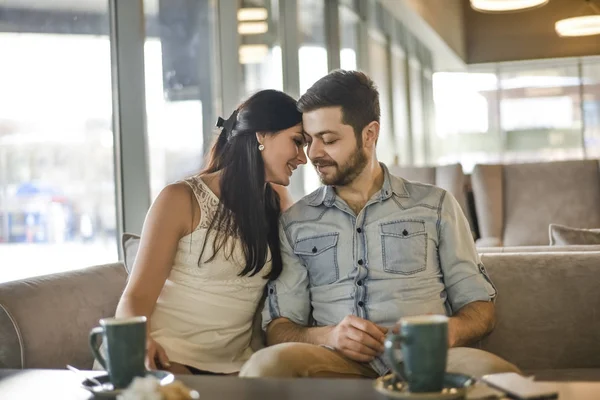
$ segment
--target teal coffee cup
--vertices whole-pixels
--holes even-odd
[[[106,370],[115,389],[121,389],[127,387],[136,376],[143,377],[145,373],[146,337],[146,316],[126,318],[107,318],[99,320],[101,326],[91,329],[89,337],[90,348],[95,358]],[[98,340],[101,336],[103,340],[103,346],[106,350],[106,358],[100,353]]]
[[[439,392],[443,389],[448,349],[448,317],[440,315],[424,315],[404,318],[400,320],[399,334],[388,334],[385,343],[385,352],[394,373],[397,377],[407,382],[409,391],[414,393],[429,392]],[[396,355],[398,347],[401,347],[402,361]]]

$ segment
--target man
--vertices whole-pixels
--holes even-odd
[[[448,314],[449,318],[449,355],[448,370],[479,376],[487,373],[519,371],[514,366],[492,354],[463,346],[477,341],[493,330],[495,289],[478,257],[466,219],[453,195],[437,187],[407,181],[390,175],[386,167],[377,161],[376,148],[380,125],[379,95],[372,81],[362,72],[337,70],[319,80],[300,98],[298,105],[303,114],[304,131],[310,136],[308,154],[325,186],[305,197],[281,216],[280,239],[284,269],[279,279],[268,284],[268,294],[263,315],[268,347],[254,354],[242,369],[240,376],[314,376],[377,377],[389,371],[382,356],[386,334],[401,317],[422,314]]]

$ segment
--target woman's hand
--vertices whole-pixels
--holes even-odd
[[[147,347],[145,363],[147,369],[152,370],[156,370],[160,368],[168,368],[171,366],[169,360],[165,351],[161,345],[149,336],[147,339]]]

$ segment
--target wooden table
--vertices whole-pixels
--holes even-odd
[[[200,393],[201,400],[303,400],[382,400],[386,398],[375,391],[370,380],[340,379],[245,379],[234,377],[192,376],[181,375],[176,378]],[[57,399],[64,400],[86,400],[92,398],[89,392],[80,387],[81,378],[68,370],[0,370],[0,399],[13,400]],[[600,382],[561,382],[556,384],[560,392],[559,400],[600,400]],[[93,372],[86,372],[93,376]]]

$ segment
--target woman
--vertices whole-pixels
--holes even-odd
[[[236,373],[252,353],[250,346],[253,317],[268,280],[277,278],[282,269],[278,235],[278,219],[281,211],[292,204],[285,188],[298,165],[306,163],[305,142],[301,124],[302,117],[293,98],[279,91],[265,90],[253,95],[237,109],[226,122],[220,118],[218,124],[222,129],[211,151],[207,168],[198,175],[165,187],[152,205],[145,220],[139,249],[134,266],[116,312],[117,317],[148,316],[147,367],[167,369],[175,373]]]

